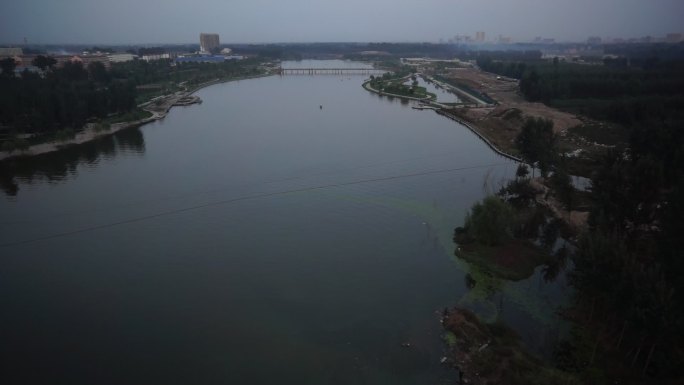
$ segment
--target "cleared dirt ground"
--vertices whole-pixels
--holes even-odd
[[[554,130],[559,137],[559,150],[573,158],[571,169],[575,175],[589,176],[598,157],[609,147],[614,146],[600,143],[594,134],[599,132],[606,133],[607,124],[553,108],[540,103],[526,101],[520,93],[517,80],[502,77],[473,68],[451,69],[445,76],[487,95],[497,101],[497,107],[473,108],[458,108],[448,112],[470,122],[496,146],[507,153],[518,154],[515,141],[527,117],[538,117],[553,120]],[[615,142],[611,137],[611,143]]]
[[[536,103],[528,102],[519,94],[517,80],[504,78],[498,79],[496,75],[471,68],[464,68],[456,70],[450,72],[449,77],[456,79],[460,82],[478,91],[486,94],[496,100],[500,105],[493,109],[482,109],[476,113],[481,118],[489,114],[498,115],[511,108],[516,108],[520,110],[524,116],[540,117],[552,120],[554,123],[554,129],[559,134],[566,132],[569,128],[583,124],[579,118],[572,114],[551,108],[541,103]]]

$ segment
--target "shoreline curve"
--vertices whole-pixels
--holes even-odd
[[[202,89],[213,85],[235,81],[252,79],[273,76],[272,72],[260,75],[236,78],[224,79],[215,79],[198,85],[179,94],[163,95],[164,99],[167,105],[163,107],[161,112],[158,110],[152,110],[145,108],[153,102],[149,101],[138,106],[143,110],[153,114],[150,117],[138,120],[111,124],[110,129],[106,130],[96,131],[88,124],[72,138],[68,140],[62,141],[55,140],[43,143],[35,144],[24,150],[0,151],[0,162],[17,159],[25,158],[55,152],[90,142],[100,138],[113,135],[124,130],[142,126],[155,121],[163,119],[175,105],[178,100],[189,96]]]

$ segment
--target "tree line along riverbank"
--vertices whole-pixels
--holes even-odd
[[[218,82],[264,75],[269,72],[260,58],[238,61],[229,61],[222,63],[183,63],[172,67],[168,61],[114,63],[109,70],[96,61],[84,67],[81,63],[68,62],[58,68],[53,65],[45,65],[42,73],[24,72],[14,77],[14,71],[3,71],[0,75],[0,153],[3,158],[49,152],[66,145],[82,143],[124,128],[140,125],[163,117],[171,106],[180,103],[198,88]]]

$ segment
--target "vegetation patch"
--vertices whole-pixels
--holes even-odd
[[[527,240],[512,239],[500,245],[495,246],[491,246],[475,242],[463,244],[459,243],[459,247],[456,252],[457,256],[467,261],[481,266],[497,277],[515,281],[528,278],[533,274],[536,267],[549,262],[550,257],[531,242]]]
[[[14,139],[6,140],[2,142],[0,146],[0,150],[4,151],[11,152],[15,150],[23,151],[29,148],[30,144],[26,139],[16,138]]]
[[[62,142],[70,140],[74,138],[76,134],[74,130],[69,128],[65,128],[65,129],[60,130],[55,133],[55,140]]]
[[[446,343],[449,347],[455,346],[457,342],[457,338],[455,334],[453,332],[449,331],[448,330],[445,334],[444,332],[443,338]]]
[[[516,211],[512,205],[495,196],[489,196],[480,203],[475,204],[466,218],[464,227],[455,228],[454,241],[458,244],[456,255],[465,260],[479,265],[497,277],[512,280],[519,280],[527,278],[532,275],[536,267],[549,261],[548,255],[528,239],[514,237],[523,222],[529,222],[530,218],[526,217],[527,211],[523,210]]]
[[[371,88],[381,93],[420,99],[431,100],[436,100],[436,95],[427,91],[425,87],[418,86],[418,82],[415,75],[410,75],[416,70],[406,67],[400,67],[396,72],[388,72],[378,77],[372,75],[369,83],[368,83]],[[404,84],[404,83],[409,76],[412,81],[410,85]]]
[[[108,131],[111,129],[111,125],[108,123],[96,123],[91,126],[91,127],[94,132],[98,133]]]

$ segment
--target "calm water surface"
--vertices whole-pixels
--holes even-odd
[[[63,152],[2,165],[0,211],[0,353],[4,357],[0,377],[40,383],[214,384],[436,384],[455,377],[439,365],[442,349],[438,314],[445,306],[468,305],[490,320],[500,316],[519,331],[531,348],[541,350],[553,339],[555,319],[548,307],[562,294],[562,285],[546,285],[538,274],[521,283],[499,282],[454,258],[451,233],[462,221],[466,210],[514,172],[516,165],[494,154],[470,131],[430,111],[412,110],[410,105],[363,91],[363,76],[273,76],[217,85],[199,91],[203,104],[175,109],[163,120]],[[294,66],[360,66],[349,62],[290,63]],[[469,272],[479,283],[469,290],[463,278]]]

